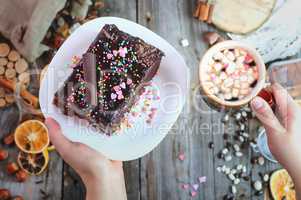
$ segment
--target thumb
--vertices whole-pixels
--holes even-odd
[[[273,134],[278,134],[284,132],[285,130],[276,117],[273,112],[268,103],[263,99],[259,97],[255,97],[252,101],[251,104],[252,110],[255,112],[256,116],[260,121],[262,123],[268,134],[268,135]]]
[[[63,158],[67,155],[67,153],[71,151],[72,146],[73,148],[73,143],[65,137],[62,133],[60,125],[52,118],[46,118],[45,123],[48,129],[50,140],[55,147],[56,149]]]

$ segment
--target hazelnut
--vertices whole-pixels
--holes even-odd
[[[15,173],[19,170],[19,168],[17,164],[13,162],[9,162],[6,167],[7,171],[7,173],[11,175]]]
[[[7,159],[8,155],[8,152],[6,150],[2,149],[0,149],[0,161],[4,161],[3,160]]]
[[[11,195],[9,190],[2,188],[0,190],[0,200],[7,200],[11,198]]]
[[[3,143],[6,145],[10,145],[14,143],[14,133],[10,133],[12,134],[8,134],[5,138],[4,136]]]
[[[23,197],[19,196],[16,196],[11,199],[13,200],[23,200]]]
[[[20,182],[25,182],[28,176],[28,174],[23,170],[19,170],[16,174],[17,181]]]
[[[218,33],[214,32],[205,32],[203,35],[203,37],[204,41],[210,45],[213,45],[218,42],[221,37]]]

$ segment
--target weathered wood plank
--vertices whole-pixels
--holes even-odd
[[[141,199],[146,199],[150,200],[155,199],[189,199],[189,190],[180,189],[181,183],[197,183],[197,177],[205,175],[207,178],[207,182],[199,187],[199,194],[193,199],[214,199],[213,158],[213,152],[208,150],[207,146],[212,137],[210,129],[211,117],[211,111],[204,102],[200,99],[198,87],[198,62],[201,54],[203,54],[206,48],[201,39],[201,33],[206,25],[202,25],[191,18],[195,1],[153,0],[142,0],[138,2],[138,21],[160,35],[174,46],[184,57],[189,67],[191,78],[189,89],[188,99],[183,111],[176,123],[162,143],[152,152],[141,159]],[[190,42],[190,47],[186,48],[180,47],[179,40],[186,37]],[[178,156],[182,151],[186,157],[184,161],[178,160]]]
[[[48,167],[48,169],[39,176],[32,176],[24,183],[17,183],[15,176],[9,176],[7,175],[5,167],[8,161],[12,161],[16,162],[18,151],[16,146],[8,147],[0,144],[0,148],[4,148],[9,150],[9,160],[0,162],[0,188],[5,188],[9,189],[14,196],[19,195],[23,196],[25,199],[38,200],[42,199],[43,195],[39,190],[44,190],[45,194],[49,194],[48,199],[56,200],[61,199],[62,169],[62,161],[59,157],[55,152],[50,153],[50,161]],[[0,110],[0,128],[0,141],[6,135],[14,131],[18,124],[19,112],[15,104],[8,107]],[[37,95],[37,87],[32,87],[29,89]],[[36,76],[31,78],[33,78],[31,82],[37,82]],[[1,37],[0,41],[3,41]],[[34,67],[31,65],[31,69]],[[40,182],[38,184],[35,182]]]
[[[64,166],[64,170],[65,174],[64,178],[63,199],[66,200],[81,200],[85,199],[85,188],[80,178],[72,168],[65,163]],[[119,1],[117,0],[105,0],[105,6],[108,12],[106,15],[120,17],[132,20],[132,21],[136,21],[136,0]],[[139,160],[133,161],[124,163],[124,168],[126,183],[128,199],[139,199],[140,195],[139,190]]]

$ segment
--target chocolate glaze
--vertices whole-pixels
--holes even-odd
[[[105,133],[110,134],[117,130],[125,114],[139,98],[140,93],[146,83],[154,77],[158,69],[164,53],[155,47],[146,43],[142,40],[119,30],[115,25],[105,25],[88,49],[86,54],[94,54],[96,59],[96,73],[97,87],[97,104],[93,107],[93,90],[87,86],[93,78],[91,75],[86,76],[92,71],[83,69],[94,63],[90,60],[81,59],[79,63],[74,67],[73,72],[56,94],[53,103],[62,110],[65,115],[71,116],[75,115],[90,122],[91,125]]]

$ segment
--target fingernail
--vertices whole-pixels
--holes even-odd
[[[257,110],[258,110],[263,107],[264,103],[263,105],[263,100],[257,97],[255,97],[252,102],[253,103],[251,103],[253,108]]]

